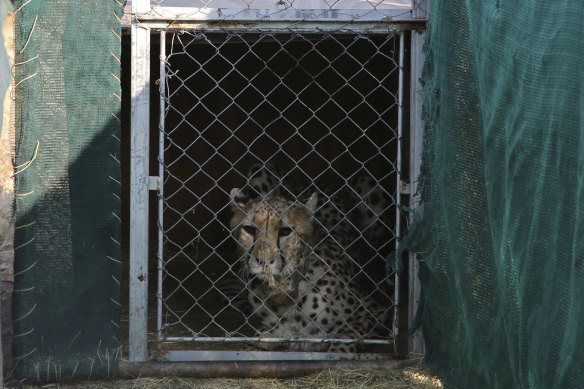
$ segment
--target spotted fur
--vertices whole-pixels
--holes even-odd
[[[250,173],[249,187],[256,193],[236,188],[231,190],[233,216],[230,223],[248,278],[248,299],[254,313],[260,317],[263,327],[259,332],[260,337],[288,339],[301,338],[346,338],[355,339],[371,334],[377,323],[385,322],[386,310],[361,291],[356,281],[360,269],[355,258],[356,252],[349,249],[358,233],[357,228],[347,217],[356,207],[349,190],[316,190],[312,193],[299,195],[299,200],[280,195],[279,188],[262,187],[260,180],[265,178],[260,169]],[[356,348],[353,344],[332,343],[291,343],[288,348],[299,350],[353,352]],[[271,348],[277,343],[267,342],[262,345],[266,348]],[[281,182],[276,178],[271,182]]]

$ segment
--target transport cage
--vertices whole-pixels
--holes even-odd
[[[397,271],[396,247],[400,231],[400,197],[397,191],[401,169],[400,54],[404,36],[394,32],[375,33],[222,32],[181,31],[161,34],[160,120],[158,214],[157,332],[160,341],[172,349],[253,351],[260,343],[276,350],[326,350],[322,343],[355,344],[360,353],[393,353],[398,328],[399,277]],[[255,168],[261,174],[277,177],[282,181],[276,188],[262,188],[287,193],[289,199],[302,201],[311,191],[319,191],[322,201],[334,204],[335,214],[324,214],[318,222],[339,228],[344,224],[349,226],[344,249],[357,270],[347,278],[337,274],[337,283],[357,284],[363,298],[374,301],[375,310],[356,300],[350,310],[367,311],[366,317],[373,323],[366,333],[359,333],[354,323],[345,323],[346,333],[340,338],[334,333],[316,337],[302,331],[290,337],[262,336],[262,312],[247,300],[255,276],[247,274],[230,227],[232,212],[230,190],[236,188],[251,192],[250,173]],[[321,297],[317,325],[336,318],[323,312],[332,309],[332,302]],[[335,203],[339,198],[348,203],[345,209]],[[326,262],[326,253],[319,255]]]
[[[401,273],[397,247],[406,220],[401,213],[413,198],[408,184],[410,168],[418,170],[408,151],[410,110],[409,48],[421,54],[422,35],[408,30],[426,20],[413,3],[347,4],[347,11],[322,3],[317,10],[300,1],[275,9],[259,0],[245,8],[181,8],[166,1],[160,6],[141,1],[131,5],[131,107],[129,260],[129,361],[143,361],[149,358],[172,361],[184,360],[369,359],[406,355],[410,341],[405,330],[416,305],[415,294],[415,267]],[[264,209],[273,211],[277,195],[281,214],[293,207],[312,210],[302,223],[316,232],[302,236],[298,224],[286,232],[307,250],[305,266],[293,267],[296,257],[281,247],[280,231],[272,243],[267,242],[271,225],[253,227],[254,245],[278,246],[278,256],[270,257],[284,269],[296,268],[292,276],[253,271],[241,237],[251,227],[233,216],[265,197]],[[412,64],[414,77],[419,77],[419,56]],[[417,98],[412,98],[415,118],[419,116]],[[276,291],[284,303],[275,302]],[[413,121],[416,135],[421,127]]]

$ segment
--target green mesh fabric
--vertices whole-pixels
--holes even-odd
[[[582,388],[584,375],[584,263],[584,102],[583,98],[584,8],[581,1],[571,0],[545,1],[455,0],[434,1],[426,45],[427,58],[423,75],[426,128],[421,182],[424,210],[410,232],[410,247],[420,254],[424,303],[420,315],[427,346],[425,361],[444,381],[447,388]]]
[[[15,206],[16,227],[15,242],[14,338],[14,377],[38,381],[66,379],[79,376],[107,376],[115,373],[117,362],[121,267],[119,262],[120,208],[119,122],[120,100],[120,23],[116,16],[121,14],[121,5],[114,1],[18,1],[16,5],[15,64],[16,103]]]

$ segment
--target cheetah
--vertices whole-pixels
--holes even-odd
[[[254,314],[261,318],[262,326],[258,334],[261,338],[297,339],[318,338],[324,342],[312,343],[299,341],[288,343],[285,347],[291,350],[343,352],[356,352],[355,344],[325,342],[324,339],[356,339],[373,335],[381,323],[385,323],[389,307],[382,307],[360,289],[356,280],[360,269],[354,257],[358,250],[349,250],[358,232],[357,227],[345,218],[355,206],[346,200],[351,196],[339,189],[331,197],[319,190],[293,198],[283,195],[280,188],[260,185],[254,188],[254,178],[266,179],[266,175],[261,170],[251,173],[248,190],[233,188],[230,193],[233,216],[230,222],[230,227],[236,240],[244,271],[248,278],[248,300]],[[271,349],[278,343],[267,341],[259,344],[262,348]],[[276,171],[269,168],[271,175]]]

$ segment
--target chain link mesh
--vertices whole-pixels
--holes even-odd
[[[277,166],[284,176],[282,186],[293,195],[301,197],[309,194],[310,188],[320,188],[340,214],[340,219],[327,226],[349,225],[350,235],[341,244],[354,260],[358,270],[348,282],[357,283],[366,296],[383,308],[381,312],[369,312],[377,330],[364,333],[353,330],[355,340],[374,339],[394,340],[393,319],[396,306],[393,281],[395,276],[393,256],[396,236],[398,120],[399,39],[394,33],[374,34],[235,32],[206,33],[182,31],[168,35],[168,53],[165,59],[164,124],[164,142],[161,158],[164,162],[163,203],[163,244],[162,333],[168,337],[190,337],[199,340],[239,340],[257,336],[261,323],[247,302],[250,279],[245,275],[229,225],[231,217],[230,190],[249,185],[249,168],[256,165],[266,168]],[[336,204],[337,199],[356,199],[346,209]],[[297,341],[313,341],[308,337]]]

